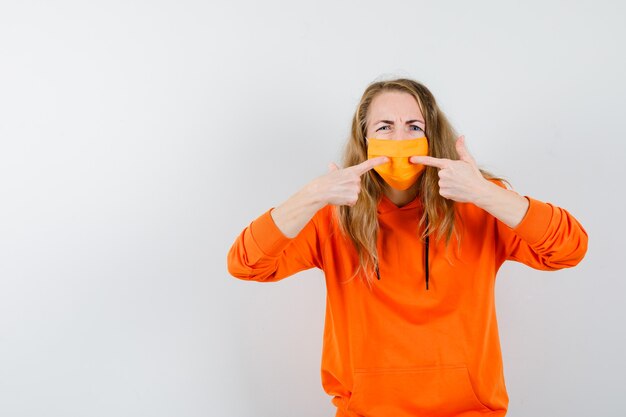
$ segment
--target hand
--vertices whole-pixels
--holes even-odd
[[[453,160],[442,158],[436,158],[428,156],[412,156],[409,160],[413,163],[439,168],[439,194],[445,198],[460,202],[468,202],[475,203],[490,187],[491,183],[483,177],[475,161],[466,148],[464,136],[460,136],[457,140],[455,144],[460,160]]]
[[[379,165],[390,162],[388,157],[383,156],[375,158],[369,159],[357,165],[342,169],[338,168],[334,163],[329,164],[329,172],[326,174],[312,181],[307,187],[309,191],[320,198],[323,204],[344,205],[353,206],[356,204],[361,188],[361,175]]]

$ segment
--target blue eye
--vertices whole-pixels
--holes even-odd
[[[411,125],[411,127],[414,127],[421,131],[423,131],[423,129],[419,126],[415,125]],[[383,126],[377,129],[376,131],[378,131],[385,128],[389,128],[389,125],[384,125],[386,126]]]

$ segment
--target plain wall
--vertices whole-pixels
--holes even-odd
[[[0,14],[0,416],[228,416],[241,417],[334,416],[334,407],[320,385],[320,368],[325,295],[323,272],[312,269],[274,283],[245,282],[228,275],[225,255],[239,233],[257,216],[281,203],[339,159],[356,105],[367,84],[382,77],[408,76],[428,86],[480,165],[509,179],[517,192],[564,207],[582,223],[589,235],[588,255],[577,268],[545,273],[509,261],[498,273],[496,301],[511,416],[623,416],[625,360],[624,188],[626,147],[624,137],[626,8],[622,1],[436,1],[216,2],[178,1],[2,1]]]

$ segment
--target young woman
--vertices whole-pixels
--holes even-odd
[[[508,405],[496,317],[494,293],[496,272],[505,260],[515,260],[536,269],[553,270],[575,266],[586,255],[587,233],[577,220],[564,209],[517,193],[503,186],[503,181],[479,169],[466,147],[463,136],[459,138],[425,85],[407,78],[371,83],[366,89],[353,117],[351,134],[345,150],[343,169],[331,163],[328,173],[310,182],[279,206],[266,211],[241,232],[228,253],[228,269],[232,276],[245,280],[276,281],[315,266],[325,273],[327,300],[321,374],[323,386],[337,408],[336,416],[400,417],[419,416],[447,417],[505,416]]]

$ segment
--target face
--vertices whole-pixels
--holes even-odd
[[[405,92],[395,91],[385,91],[377,95],[371,102],[368,114],[367,125],[367,138],[398,140],[412,139],[424,137],[426,128],[424,118],[416,100],[411,94]]]

